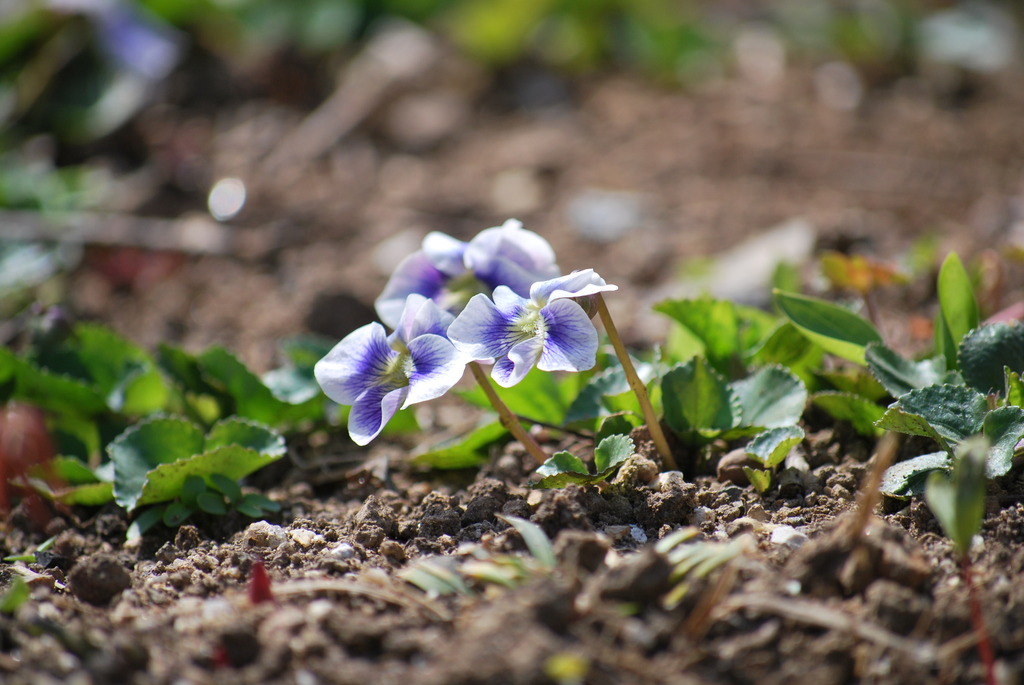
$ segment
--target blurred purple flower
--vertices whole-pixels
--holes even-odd
[[[433,301],[419,295],[409,295],[395,331],[388,336],[380,323],[372,323],[355,330],[339,342],[314,368],[314,375],[327,396],[340,404],[352,406],[348,422],[350,436],[356,444],[365,445],[375,438],[399,409],[444,395],[462,376],[467,362],[444,335],[454,316],[440,309]]]
[[[551,246],[543,237],[522,227],[522,223],[511,218],[501,226],[485,229],[467,243],[436,231],[425,236],[422,247],[399,264],[376,302],[377,313],[386,325],[396,324],[407,295],[415,293],[431,298],[448,311],[458,313],[475,294],[491,294],[498,286],[506,286],[519,296],[527,296],[533,283],[558,276],[559,272]]]
[[[608,284],[592,268],[533,284],[527,300],[504,285],[494,289],[493,301],[485,295],[475,295],[448,329],[449,338],[459,350],[472,359],[480,361],[493,361],[492,378],[503,387],[510,387],[521,381],[534,365],[545,371],[579,371],[592,368],[597,360],[598,336],[587,310],[573,298],[588,298],[602,292],[617,290],[617,286]]]

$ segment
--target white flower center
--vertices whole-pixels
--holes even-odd
[[[531,303],[526,306],[515,319],[513,325],[516,332],[521,333],[523,340],[535,337],[542,337],[546,336],[547,330],[547,322],[541,314],[539,309]]]

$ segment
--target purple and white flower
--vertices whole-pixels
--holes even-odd
[[[421,249],[403,260],[398,266],[376,302],[376,309],[381,321],[390,326],[396,326],[408,295],[417,294],[428,297],[453,314],[459,313],[475,294],[490,294],[499,286],[504,286],[521,296],[527,296],[533,283],[557,276],[560,272],[551,246],[543,237],[522,227],[522,223],[511,218],[501,226],[485,229],[467,243],[440,232],[431,232],[425,237]]]
[[[575,298],[585,301],[598,293],[617,290],[617,286],[608,284],[591,268],[556,278],[534,283],[529,292],[529,299],[519,296],[510,287],[500,286],[494,289],[493,301],[485,295],[475,295],[448,329],[448,337],[460,351],[476,361],[493,361],[492,378],[503,387],[510,387],[521,381],[534,365],[545,371],[579,371],[592,368],[597,360],[598,336],[588,312]]]
[[[396,324],[396,330],[388,336],[380,323],[372,323],[355,330],[339,342],[314,368],[314,375],[326,395],[340,404],[351,405],[348,423],[350,436],[356,444],[365,445],[375,438],[399,409],[442,396],[461,379],[467,362],[446,336],[446,330],[455,317],[441,309],[431,300],[420,295],[410,295]]]

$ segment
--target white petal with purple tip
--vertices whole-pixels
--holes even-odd
[[[596,354],[599,342],[597,332],[589,317],[582,307],[570,300],[556,300],[541,310],[547,325],[543,352],[538,362],[538,367],[545,371],[582,371],[592,368],[596,362]]]
[[[365,445],[378,436],[388,422],[403,404],[409,391],[408,387],[392,388],[385,386],[373,386],[353,404],[348,420],[349,433],[352,440],[359,445]]]

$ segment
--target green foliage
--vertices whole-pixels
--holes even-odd
[[[740,306],[728,301],[703,298],[694,300],[667,300],[654,305],[653,309],[672,318],[691,343],[683,344],[677,331],[674,339],[671,333],[666,351],[671,359],[682,362],[696,355],[703,355],[717,371],[731,377],[742,371],[744,361],[750,358],[760,344],[773,329],[776,323],[775,317],[758,309]]]
[[[873,343],[867,346],[865,357],[868,367],[873,375],[894,398],[899,397],[913,390],[939,384],[956,382],[955,375],[947,372],[945,358],[937,357],[915,362],[904,358],[881,343]]]
[[[760,463],[767,469],[771,469],[781,464],[790,451],[804,440],[804,431],[799,426],[789,425],[782,427],[772,428],[755,437],[746,447],[746,453]]]
[[[7,589],[0,598],[0,614],[9,615],[13,614],[31,598],[31,590],[23,578],[19,575],[15,575]]]
[[[623,435],[610,435],[602,440],[595,449],[594,458],[595,473],[591,474],[582,460],[566,451],[558,452],[536,470],[543,477],[534,487],[545,489],[560,488],[572,483],[583,485],[594,484],[606,480],[636,450],[632,439]]]
[[[662,395],[666,421],[673,430],[686,439],[698,441],[721,437],[728,439],[756,434],[764,429],[796,424],[801,417],[808,394],[801,380],[788,371],[779,367],[763,367],[747,378],[729,383],[702,358],[698,357],[669,371],[662,379]]]
[[[936,322],[936,347],[940,354],[945,357],[948,370],[957,367],[956,351],[958,342],[971,330],[977,327],[979,322],[978,308],[970,278],[960,259],[956,253],[950,253],[943,263],[938,276],[937,287],[940,308]]]
[[[1006,392],[1006,368],[1018,373],[1024,371],[1024,323],[997,323],[978,328],[967,332],[960,343],[958,355],[959,368],[965,383],[970,387],[984,394]]]
[[[499,392],[502,400],[513,413],[521,417],[543,423],[559,425],[563,423],[572,404],[578,393],[580,380],[577,374],[554,374],[533,368],[522,381],[510,388],[501,388]],[[491,408],[490,402],[479,387],[475,387],[471,390],[459,392],[460,397],[477,406],[484,408]]]
[[[989,450],[984,440],[972,440],[963,444],[950,476],[940,473],[933,473],[928,477],[925,492],[925,499],[947,535],[952,541],[961,555],[967,555],[973,537],[980,529],[985,509],[986,473],[986,455]]]
[[[110,445],[108,450],[114,466],[114,499],[129,512],[142,505],[164,502],[181,496],[183,486],[190,476],[209,478],[216,473],[237,480],[280,458],[285,452],[284,439],[267,427],[238,418],[228,419],[214,426],[205,436],[200,427],[184,419],[154,418],[142,422],[127,431]]]
[[[656,543],[655,550],[666,557],[672,568],[670,578],[674,587],[663,599],[663,604],[669,609],[676,607],[683,599],[696,581],[704,579],[742,555],[749,547],[750,541],[742,536],[727,543],[695,540],[700,533],[695,528],[687,527],[675,531]]]
[[[474,467],[486,462],[490,456],[491,448],[507,440],[508,432],[497,420],[478,427],[469,433],[450,440],[414,455],[411,460],[414,465],[440,469],[457,469]]]
[[[867,346],[872,343],[881,343],[881,336],[871,323],[844,308],[820,299],[790,293],[786,293],[776,290],[774,296],[776,306],[804,335],[828,352],[835,355],[861,365],[866,364],[865,355]]]
[[[879,437],[884,431],[877,424],[886,410],[875,402],[857,394],[845,392],[822,391],[812,395],[810,400],[812,404],[826,412],[834,419],[849,422],[856,432],[867,437]]]

